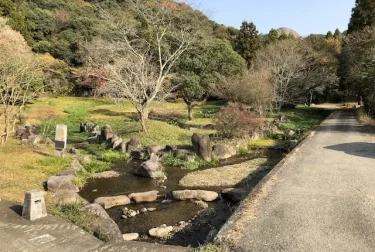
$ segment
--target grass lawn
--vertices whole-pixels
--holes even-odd
[[[101,127],[105,124],[111,125],[114,131],[125,140],[138,136],[144,146],[155,144],[156,145],[179,144],[183,145],[191,143],[191,137],[194,132],[205,134],[211,134],[216,132],[211,130],[186,130],[163,121],[151,120],[147,121],[148,134],[140,133],[140,127],[138,122],[133,120],[135,111],[131,104],[127,100],[120,107],[108,100],[88,98],[62,97],[58,98],[43,97],[27,105],[25,113],[26,121],[37,126],[39,133],[49,135],[53,140],[56,123],[68,124],[68,143],[71,144],[85,141],[89,136],[79,132],[79,123],[84,122],[97,122]],[[0,146],[0,198],[22,202],[25,191],[33,189],[43,189],[43,183],[47,178],[70,166],[71,156],[64,159],[53,157],[53,150],[49,148],[22,146],[18,140],[10,138],[6,145]],[[203,125],[213,123],[212,118],[225,103],[221,102],[209,102],[196,105],[194,109],[195,120],[187,122],[187,108],[183,102],[170,103],[164,102],[155,102],[152,106],[152,113],[177,116],[179,120],[191,125]],[[284,129],[309,129],[317,125],[327,116],[329,112],[311,108],[298,107],[294,110],[283,111],[282,114],[288,115],[290,123],[283,125]],[[101,150],[100,145],[96,151],[107,164],[115,160],[129,158],[124,156],[109,153],[105,150]],[[254,146],[273,146],[279,144],[281,140],[273,139],[263,139],[249,143]],[[95,170],[106,168],[103,163],[94,163],[91,168]],[[275,115],[271,120],[279,115]]]

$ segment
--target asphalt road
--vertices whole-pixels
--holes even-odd
[[[250,211],[251,217],[245,220],[237,219],[242,227],[237,230],[237,234],[241,234],[235,244],[235,251],[375,251],[375,138],[362,132],[362,126],[356,121],[355,110],[341,110],[325,121],[313,136],[309,138],[272,178],[272,184],[263,195],[256,199],[256,210]]]

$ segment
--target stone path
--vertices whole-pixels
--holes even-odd
[[[102,252],[106,251],[143,252],[158,252],[187,251],[186,248],[143,243],[139,242],[123,242],[115,244],[106,244],[64,219],[59,217],[51,216],[32,222],[20,217],[22,210],[22,206],[15,205],[11,202],[2,200],[0,202],[0,252],[50,252],[54,251],[63,252]]]
[[[357,122],[355,110],[342,110],[337,112],[323,123],[313,136],[309,137],[283,164],[275,168],[247,199],[242,204],[237,211],[219,233],[218,240],[228,240],[234,243],[234,251],[375,251],[375,138],[362,132],[362,126]]]

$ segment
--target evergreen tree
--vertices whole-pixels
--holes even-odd
[[[249,68],[251,64],[251,62],[255,57],[257,49],[258,51],[261,47],[261,44],[258,31],[256,28],[255,24],[251,22],[249,24],[247,21],[243,21],[238,35],[235,42],[235,49],[246,61]]]
[[[268,42],[269,44],[272,43],[276,42],[278,40],[279,36],[278,32],[276,31],[278,30],[272,29],[271,29],[268,35]]]
[[[331,39],[335,38],[334,37],[331,31],[328,31],[326,36],[324,37],[328,40]]]
[[[356,0],[356,2],[355,6],[352,11],[352,16],[349,24],[348,31],[350,33],[359,30],[361,30],[367,26],[373,26],[375,23],[375,1],[373,0]]]
[[[283,31],[279,37],[279,40],[284,40],[288,39],[288,35],[284,32]]]
[[[340,40],[341,41],[343,36],[342,35],[341,31],[337,28],[335,31],[334,36],[334,38]]]

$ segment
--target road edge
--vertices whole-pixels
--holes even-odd
[[[232,215],[222,227],[214,239],[214,244],[226,244],[231,247],[241,238],[243,234],[241,226],[247,224],[242,222],[245,222],[253,217],[251,215],[259,202],[267,196],[269,190],[272,186],[276,180],[277,174],[281,172],[282,170],[291,159],[309,139],[313,137],[319,128],[328,120],[334,117],[338,110],[334,111],[316,127],[310,131],[310,133],[285,157],[254,187],[245,199],[241,203],[236,210]]]

